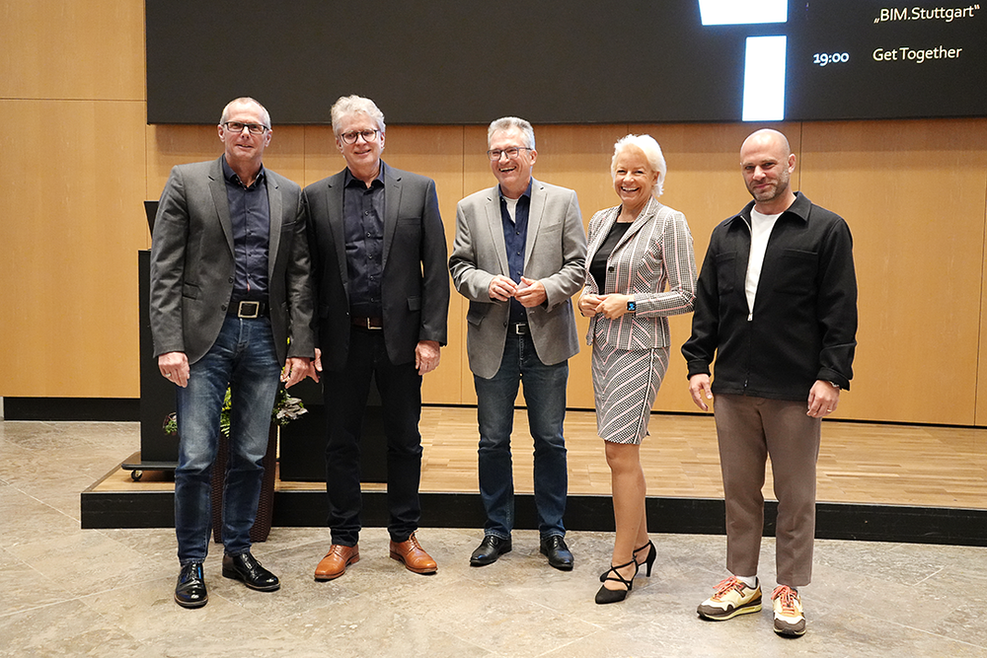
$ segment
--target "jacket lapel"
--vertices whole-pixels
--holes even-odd
[[[283,198],[279,185],[270,172],[265,171],[265,176],[268,194],[270,223],[269,228],[268,275],[271,280],[274,276],[275,265],[280,243],[281,229],[284,220],[283,213]]]
[[[211,193],[214,209],[217,215],[226,238],[230,254],[234,254],[233,228],[230,214],[225,181],[223,174],[222,160],[224,156],[220,156],[211,169],[209,187]]]
[[[532,256],[534,245],[538,235],[541,222],[545,211],[546,203],[543,184],[532,178],[531,181],[531,195],[529,209],[528,223],[526,233],[524,266],[524,270],[527,271],[527,265]]]
[[[345,251],[345,236],[343,222],[344,209],[343,204],[343,186],[345,179],[345,170],[330,178],[324,192],[330,233],[336,250],[336,260],[339,270],[340,279],[346,288],[348,280],[347,262]]]
[[[396,229],[403,187],[401,178],[392,175],[392,170],[382,162],[380,167],[384,167],[384,179],[385,183],[384,192],[384,207],[383,248],[381,266],[383,272],[386,268],[387,260]]]
[[[506,276],[510,276],[510,269],[507,259],[506,244],[503,232],[503,222],[501,211],[499,184],[490,189],[485,203],[488,230],[490,231],[490,241],[499,260],[502,274]]]

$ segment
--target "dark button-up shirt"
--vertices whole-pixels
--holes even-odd
[[[232,301],[250,300],[255,301],[268,301],[268,260],[270,225],[270,211],[265,172],[262,166],[253,184],[246,186],[223,158],[223,169],[233,233],[235,276]]]
[[[381,163],[380,171],[369,187],[346,170],[343,197],[343,216],[345,235],[345,245],[349,282],[349,295],[350,311],[353,316],[382,317],[381,287],[384,228],[384,214],[385,194],[383,176],[385,164]]]
[[[501,191],[500,198],[500,205],[510,278],[519,284],[523,273],[531,193],[531,184],[530,179],[527,188],[517,202],[515,209],[515,217],[513,223],[508,210],[506,201]],[[527,322],[525,309],[516,299],[510,298],[510,313],[509,322],[514,323],[520,323]]]

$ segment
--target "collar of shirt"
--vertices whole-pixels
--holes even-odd
[[[241,187],[245,189],[250,189],[254,188],[265,180],[265,170],[262,164],[253,184],[249,187],[243,184],[243,183],[237,174],[232,169],[227,162],[225,156],[222,159],[222,163],[224,178],[228,183]]]
[[[529,178],[529,182],[525,190],[519,198],[523,197],[527,197],[530,201],[531,192],[532,188],[532,180],[533,179]],[[507,200],[509,198],[504,195],[502,189],[498,183],[498,193],[501,199]]]
[[[779,220],[786,215],[793,215],[807,224],[812,203],[805,195],[800,192],[795,192],[796,198],[794,202],[784,211],[780,213]],[[743,221],[749,228],[751,225],[751,212],[755,204],[753,200],[744,207],[741,212],[726,221],[731,224],[737,220]]]
[[[365,183],[361,180],[355,177],[347,166],[345,170],[344,179],[344,187],[359,187],[364,189],[368,189]],[[385,163],[381,160],[377,176],[371,182],[371,188],[375,186],[383,186],[384,184]]]

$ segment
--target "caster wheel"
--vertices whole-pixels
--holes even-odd
[[[135,482],[140,482],[143,475],[143,470],[135,470],[131,471],[131,480]]]

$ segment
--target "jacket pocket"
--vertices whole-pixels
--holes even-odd
[[[198,299],[200,294],[200,290],[199,286],[193,284],[187,283],[183,283],[182,292],[183,297],[194,299]]]
[[[407,301],[409,310],[412,311],[419,311],[421,308],[421,297],[409,297]]]

